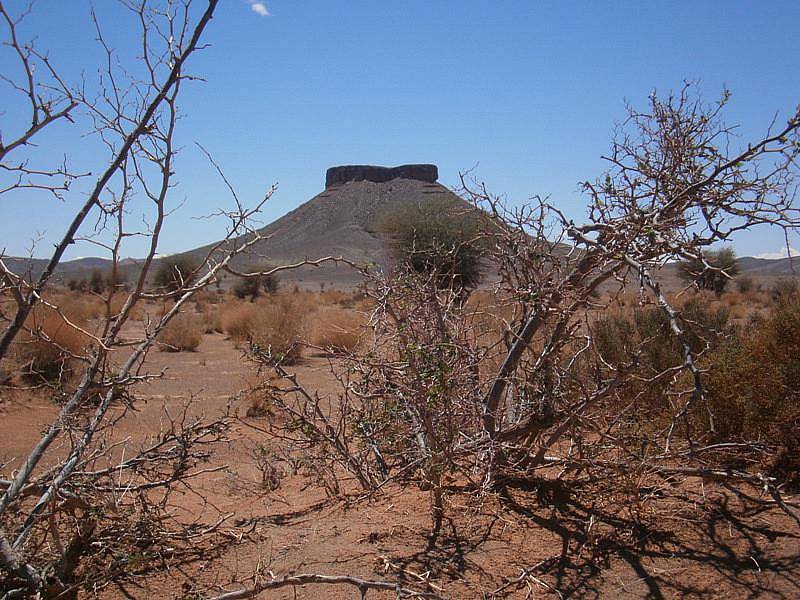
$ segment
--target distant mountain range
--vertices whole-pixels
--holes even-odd
[[[386,215],[412,203],[424,203],[432,199],[467,206],[464,200],[437,182],[438,172],[435,165],[421,164],[390,168],[361,165],[337,167],[327,170],[325,190],[294,210],[258,231],[264,239],[256,243],[250,253],[235,260],[233,266],[240,270],[268,263],[277,265],[330,255],[341,256],[359,264],[374,263],[386,267],[392,263],[386,234],[381,231],[380,225]],[[319,268],[306,267],[282,274],[283,281],[305,287],[313,287],[323,283],[345,287],[355,285],[359,280],[359,274],[346,266],[327,265]],[[738,260],[742,273],[759,280],[771,280],[781,277],[800,275],[800,258],[766,259],[743,257]],[[93,270],[105,271],[111,267],[111,260],[97,257],[87,257],[62,262],[57,269],[58,278],[64,282],[89,277]],[[47,265],[47,260],[9,257],[4,259],[10,268],[29,277],[37,277]],[[671,263],[659,271],[668,288],[677,285],[677,266]],[[207,254],[212,244],[171,256],[198,260]],[[120,262],[121,270],[130,276],[138,269],[139,260],[126,259]]]

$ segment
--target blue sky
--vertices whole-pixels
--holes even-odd
[[[743,141],[759,136],[776,113],[786,119],[800,101],[799,37],[800,2],[690,2],[376,1],[223,0],[205,38],[212,46],[195,57],[190,69],[208,81],[191,85],[183,99],[177,180],[171,203],[175,207],[160,249],[169,254],[219,239],[222,222],[194,219],[230,202],[225,190],[194,142],[208,147],[244,199],[254,203],[273,182],[280,186],[262,218],[266,224],[323,190],[325,170],[332,165],[355,163],[394,165],[412,162],[436,162],[442,184],[456,185],[459,172],[477,165],[476,175],[515,204],[535,194],[546,195],[577,220],[584,214],[585,200],[578,191],[578,182],[600,175],[615,121],[624,117],[624,101],[642,106],[651,90],[679,89],[685,79],[698,80],[706,99],[714,100],[726,85],[734,94],[725,120],[740,124]],[[84,74],[92,81],[100,56],[89,17],[89,3],[81,0],[39,0],[24,32],[33,33],[71,79]],[[36,255],[44,255],[83,198],[74,193],[63,205],[45,197],[3,198],[0,207],[0,245],[10,254],[25,254],[33,237],[40,238]],[[107,34],[122,55],[135,56],[138,42],[133,22],[108,0],[94,2]],[[76,131],[64,128],[45,139],[40,152],[67,147],[76,164],[96,172],[99,154],[89,139],[74,140]],[[740,256],[779,251],[783,243],[781,234],[764,228],[734,240]],[[18,116],[8,88],[0,88],[0,127]],[[99,253],[83,244],[71,249],[68,258]],[[145,246],[133,240],[126,253],[141,256]],[[10,55],[1,54],[4,69]]]

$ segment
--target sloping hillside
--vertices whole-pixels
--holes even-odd
[[[391,168],[363,165],[340,166],[328,169],[324,191],[259,231],[264,239],[258,242],[247,256],[237,257],[232,266],[240,270],[267,264],[282,264],[328,256],[340,256],[359,264],[375,263],[385,268],[392,264],[388,241],[380,226],[386,216],[410,204],[434,201],[469,207],[467,203],[437,181],[439,175],[435,165],[423,164]],[[305,287],[317,287],[322,283],[345,287],[357,284],[360,278],[357,272],[345,266],[326,265],[318,268],[309,267],[282,274],[281,278],[285,283]],[[766,285],[778,278],[799,275],[797,259],[769,260],[746,257],[739,259],[741,271]],[[59,266],[58,272],[63,280],[85,277],[94,269],[104,270],[110,267],[110,260],[89,257],[65,262]],[[36,278],[47,263],[40,259],[5,258],[6,263],[14,270]],[[681,284],[674,264],[663,267],[659,274],[667,289],[677,289]],[[212,245],[208,245],[178,254],[196,261],[205,257]],[[127,259],[122,267],[130,278],[137,267],[135,260]]]
[[[386,268],[391,260],[386,235],[380,231],[381,221],[389,214],[410,204],[433,201],[469,206],[449,189],[432,180],[428,171],[425,178],[414,178],[415,173],[408,166],[397,169],[403,176],[381,181],[387,169],[372,167],[360,167],[345,180],[328,178],[328,187],[315,197],[259,231],[265,239],[257,243],[250,254],[235,260],[234,267],[241,269],[266,262],[277,264],[316,258],[329,255],[341,256],[359,264],[376,263]],[[306,268],[284,275],[283,279],[305,285],[317,284],[323,282],[339,285],[350,285],[359,282],[359,274],[347,267],[330,265],[318,268]],[[211,246],[206,246],[183,254],[196,259],[204,255]],[[425,167],[435,169],[434,165],[419,165]],[[354,167],[339,167],[335,169],[354,169]],[[378,180],[372,181],[365,174]]]

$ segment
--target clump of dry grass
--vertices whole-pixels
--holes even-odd
[[[119,292],[110,297],[109,304],[109,309],[112,316],[117,315],[120,313],[129,296],[128,293],[123,292]],[[140,299],[132,308],[129,314],[129,319],[136,321],[143,321],[145,318],[145,312],[142,301]]]
[[[312,344],[333,353],[353,351],[360,343],[366,319],[363,313],[334,306],[326,306],[318,310],[314,315],[314,319],[309,325],[309,337]]]
[[[311,314],[320,308],[320,299],[318,295],[312,292],[307,292],[288,293],[262,299],[258,302],[262,305],[271,305],[276,303],[284,305],[293,315],[302,319],[306,319]]]
[[[76,357],[81,356],[92,338],[75,327],[90,331],[90,326],[84,315],[73,308],[71,312],[64,311],[69,322],[48,306],[38,305],[26,319],[24,330],[15,341],[15,356],[23,372],[29,374],[34,374],[48,379],[61,378],[67,376]]]
[[[203,325],[202,320],[198,315],[187,313],[179,313],[172,318],[166,326],[160,333],[158,338],[159,344],[159,348],[163,351],[179,352],[180,351],[195,351],[202,340]]]
[[[352,299],[352,294],[336,289],[329,289],[319,293],[321,303],[327,305],[339,304],[344,305]]]
[[[273,414],[272,406],[268,398],[264,394],[254,390],[247,395],[248,404],[246,412],[246,417],[251,418],[270,416]]]
[[[223,307],[220,318],[222,329],[237,343],[248,341],[260,352],[268,354],[286,364],[296,361],[302,351],[302,334],[308,315],[317,309],[317,305],[312,295],[301,293],[274,295],[263,299],[256,303],[230,302]]]
[[[272,356],[274,360],[287,364],[295,362],[302,355],[302,333],[305,321],[305,314],[289,301],[283,301],[259,306],[258,317],[254,322],[250,331],[249,339],[252,345],[260,351]]]
[[[235,342],[240,342],[248,339],[248,337],[253,328],[259,313],[259,305],[251,303],[234,302],[230,302],[223,306],[220,316],[220,324],[224,332]]]
[[[48,302],[60,308],[61,310],[71,321],[86,324],[90,321],[101,317],[104,313],[103,299],[96,295],[90,293],[74,292],[68,292],[56,295],[51,298],[45,298]]]
[[[210,334],[213,333],[221,333],[224,331],[221,312],[218,305],[214,304],[200,304],[198,303],[196,308],[200,316],[204,333]]]

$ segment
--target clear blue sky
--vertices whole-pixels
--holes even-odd
[[[726,85],[734,94],[726,120],[740,123],[743,140],[759,136],[777,111],[785,119],[800,101],[800,2],[659,2],[407,1],[403,2],[264,0],[268,15],[250,0],[224,0],[205,37],[212,45],[189,65],[208,82],[193,84],[184,97],[180,139],[183,145],[172,206],[181,205],[171,220],[161,247],[163,254],[188,249],[220,238],[220,222],[193,219],[229,202],[223,187],[193,142],[199,141],[211,151],[243,198],[255,202],[274,181],[280,186],[262,220],[273,220],[323,190],[325,169],[336,164],[361,163],[393,165],[411,162],[436,162],[442,184],[456,185],[458,172],[478,165],[476,173],[494,192],[506,194],[510,202],[522,202],[534,194],[548,195],[577,220],[585,213],[577,182],[600,175],[615,120],[623,118],[625,100],[642,106],[652,88],[663,92],[680,87],[684,79],[699,80],[706,99],[713,100]],[[71,78],[83,73],[92,81],[100,57],[89,18],[89,3],[78,0],[39,0],[25,31],[34,33]],[[80,197],[74,194],[63,206],[46,197],[4,198],[0,207],[0,244],[9,254],[23,254],[37,232],[42,235],[37,256],[58,238]],[[122,55],[135,56],[138,42],[134,23],[108,0],[95,0],[105,28]],[[739,255],[750,255],[780,250],[781,235],[764,229],[735,240]],[[67,148],[78,165],[97,171],[95,148],[86,139]],[[7,86],[0,88],[1,127],[17,115]],[[68,257],[99,253],[86,246],[73,248]],[[64,142],[70,132],[59,132],[45,141]],[[127,253],[140,256],[144,245],[131,244]],[[0,54],[5,70],[10,55]]]

